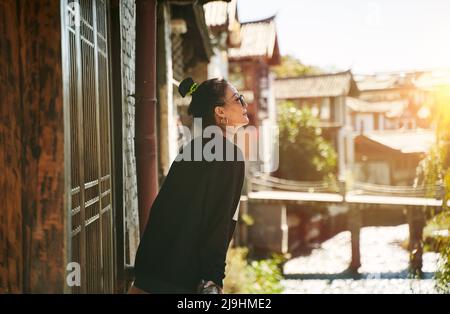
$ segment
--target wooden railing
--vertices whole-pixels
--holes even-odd
[[[337,193],[343,195],[347,193],[358,195],[402,196],[407,197],[423,197],[441,199],[443,198],[443,185],[439,183],[432,185],[408,186],[401,186],[383,185],[366,182],[358,182],[347,183],[344,181],[333,180],[327,181],[297,181],[284,179],[275,177],[265,174],[258,173],[252,175],[247,178],[248,186],[248,191],[261,191],[265,190],[286,191],[300,192],[319,193]]]
[[[427,211],[431,210],[435,213],[439,212],[444,205],[448,206],[449,202],[444,196],[444,190],[442,184],[422,186],[398,186],[382,185],[364,182],[355,182],[348,184],[343,181],[329,182],[323,181],[301,182],[273,177],[266,174],[253,174],[247,178],[247,197],[243,205],[251,211],[263,205],[264,210],[259,211],[259,215],[274,215],[264,221],[269,224],[278,224],[285,220],[284,226],[275,225],[270,227],[272,231],[280,227],[283,243],[287,241],[285,231],[287,222],[286,209],[287,204],[305,204],[314,205],[339,204],[347,208],[348,225],[351,235],[352,258],[349,266],[349,270],[357,270],[361,264],[360,259],[359,235],[362,224],[362,212],[372,208],[388,207],[394,210],[400,210],[406,213],[410,234],[409,248],[411,253],[410,258],[410,264],[413,272],[420,272],[422,265],[422,232],[425,225]],[[267,225],[260,225],[259,235],[264,235]],[[269,236],[268,240],[273,241]]]

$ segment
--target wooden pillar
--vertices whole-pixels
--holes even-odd
[[[254,219],[254,225],[249,230],[249,240],[255,249],[266,253],[271,252],[279,253],[283,254],[287,253],[288,245],[288,236],[287,213],[286,205],[281,202],[259,202],[257,203],[252,203],[249,209],[249,213]]]
[[[136,161],[139,215],[140,235],[142,236],[146,227],[152,203],[156,197],[158,189],[158,183],[156,125],[156,0],[136,0],[136,7],[136,107],[135,111],[136,123],[135,141]]]
[[[361,265],[360,248],[360,230],[362,223],[361,219],[361,215],[362,205],[356,204],[352,204],[350,207],[348,219],[348,226],[351,233],[351,262],[349,266],[350,271],[356,272]]]
[[[0,2],[0,70],[2,74],[0,78],[0,143],[1,147],[0,154],[0,194],[2,201],[0,211],[0,291],[34,293],[64,293],[68,248],[67,200],[65,196],[64,130],[63,99],[62,95],[61,22],[60,2],[52,0],[31,1],[19,0],[5,0]]]
[[[127,292],[125,267],[126,261],[126,233],[124,199],[123,152],[123,130],[122,125],[123,121],[122,104],[122,99],[128,95],[123,95],[122,88],[122,81],[121,66],[111,66],[112,102],[112,112],[114,129],[113,130],[113,156],[114,190],[114,198],[115,252],[116,281],[115,285],[115,293],[122,293]],[[110,3],[110,23],[111,37],[110,35],[111,49],[110,57],[112,65],[120,65],[122,48],[121,38],[120,9],[120,0],[112,0]]]
[[[247,196],[241,196],[240,206],[239,213],[238,225],[239,227],[239,245],[242,246],[247,246],[248,244],[248,227],[245,221],[242,221],[241,217],[245,215],[246,217],[248,214],[248,204],[249,204]]]
[[[19,21],[21,32],[20,46],[21,46],[20,62],[22,69],[22,101],[23,127],[22,131],[23,151],[23,202],[24,267],[25,273],[24,292],[43,293],[63,292],[66,287],[65,279],[67,260],[67,249],[69,238],[67,224],[68,209],[65,197],[68,193],[64,188],[65,171],[64,162],[64,123],[62,87],[61,30],[61,13],[59,0],[20,1],[20,10]]]
[[[15,0],[0,1],[0,49],[0,171],[0,197],[1,201],[0,208],[0,293],[18,293],[23,291],[23,276],[22,201],[22,174],[21,170],[22,160],[21,127],[22,129],[20,103],[21,99],[20,82],[19,47],[19,31],[17,13],[19,3]]]
[[[422,207],[409,207],[407,211],[408,216],[409,232],[409,247],[408,247],[410,255],[410,272],[417,275],[420,275],[422,271],[422,266],[423,244],[422,238],[423,236],[423,229],[425,225],[425,218],[424,211]]]

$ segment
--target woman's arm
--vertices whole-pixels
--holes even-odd
[[[211,281],[223,288],[223,279],[225,275],[226,256],[231,235],[234,228],[232,217],[239,201],[243,182],[243,170],[239,163],[235,162],[217,162],[212,166],[210,183],[207,188],[204,212],[202,223],[202,229],[203,245],[200,251],[200,260],[201,278],[206,281]]]

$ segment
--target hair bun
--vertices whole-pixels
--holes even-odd
[[[185,78],[179,85],[178,90],[181,96],[184,97],[187,95],[192,95],[193,92],[197,89],[197,85],[191,77],[187,77],[189,78]]]

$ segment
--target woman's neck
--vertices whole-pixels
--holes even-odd
[[[234,126],[224,126],[226,127],[221,127],[222,131],[222,135],[227,138],[231,140],[233,140],[236,133],[237,133],[238,127]]]

